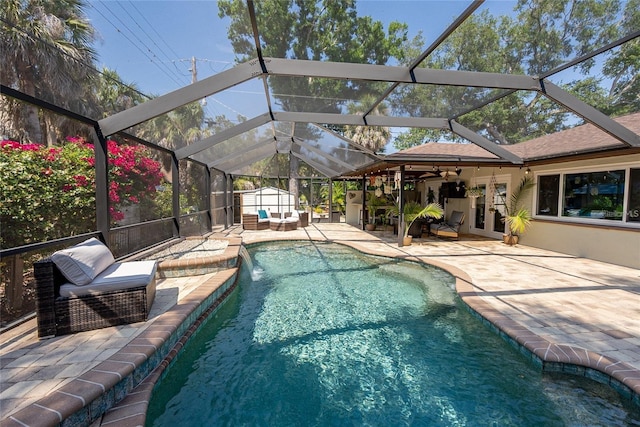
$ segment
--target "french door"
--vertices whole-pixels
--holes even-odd
[[[470,199],[469,222],[470,232],[476,234],[494,238],[501,239],[505,229],[505,225],[503,220],[505,213],[505,203],[508,201],[510,176],[496,176],[491,179],[490,178],[476,179],[475,183],[482,191],[482,196],[477,198],[473,204],[473,199]]]

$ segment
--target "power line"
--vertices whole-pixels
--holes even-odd
[[[170,73],[168,67],[160,67],[161,61],[155,61],[153,57],[152,57],[126,34],[115,24],[101,11],[96,6],[94,2],[89,4],[119,33],[137,49],[153,64],[175,83],[179,86],[183,85]],[[112,15],[137,39],[147,50],[152,55],[157,58],[157,57],[145,43],[124,23],[117,14],[115,14],[103,1],[102,6]]]
[[[179,56],[156,29],[146,18],[146,17],[135,5],[135,3],[130,1],[129,4],[135,9],[145,22],[148,26],[156,35],[159,40],[170,50],[174,57],[178,57]],[[156,39],[152,39],[147,33],[147,36],[153,41]],[[169,56],[165,54],[167,59],[171,60]]]

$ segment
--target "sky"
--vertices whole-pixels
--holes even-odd
[[[235,58],[226,34],[228,21],[218,17],[217,2],[209,0],[189,1],[168,0],[160,1],[135,0],[125,1],[101,1],[89,0],[86,13],[97,32],[97,39],[94,45],[97,51],[99,68],[106,67],[116,71],[125,83],[133,83],[142,92],[151,95],[162,95],[189,84],[192,80],[191,65],[194,57],[198,80],[202,79],[233,67]],[[368,15],[383,22],[385,29],[392,20],[408,23],[410,39],[422,31],[428,45],[468,6],[469,1],[453,0],[413,0],[409,1],[371,0],[361,0],[357,2],[359,15]],[[223,115],[235,122],[240,115],[250,118],[267,112],[261,79],[254,79],[224,92],[207,98],[205,110],[208,116]],[[483,7],[488,7],[494,14],[512,11],[515,1],[487,1]],[[395,151],[390,144],[386,153]]]

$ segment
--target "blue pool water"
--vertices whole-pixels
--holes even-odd
[[[336,244],[300,242],[262,244],[249,248],[258,277],[243,269],[240,284],[221,309],[207,320],[163,378],[154,393],[147,416],[148,426],[553,426],[640,425],[639,411],[608,387],[580,377],[543,374],[540,369],[480,323],[464,307],[454,291],[454,279],[446,272],[431,266],[366,255]]]

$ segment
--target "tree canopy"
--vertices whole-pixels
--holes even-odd
[[[540,76],[569,61],[637,30],[640,26],[640,0],[628,0],[624,6],[619,0],[592,0],[577,2],[570,0],[521,0],[516,5],[513,17],[496,17],[485,11],[471,16],[420,65],[431,68],[532,75]],[[561,130],[569,126],[567,119],[571,114],[538,93],[517,92],[512,93],[472,88],[434,87],[427,85],[409,88],[390,100],[393,109],[403,114],[426,117],[457,117],[461,123],[499,144],[511,144]],[[640,110],[640,41],[635,39],[597,59],[603,62],[601,75],[590,75],[597,63],[595,59],[582,62],[572,70],[578,78],[565,82],[559,82],[562,87],[606,114],[616,116]],[[411,129],[397,137],[394,144],[399,150],[431,141],[461,139],[445,132],[428,129]],[[416,57],[425,44],[420,36],[406,45],[405,58]],[[504,97],[479,109],[472,109],[500,96]]]

